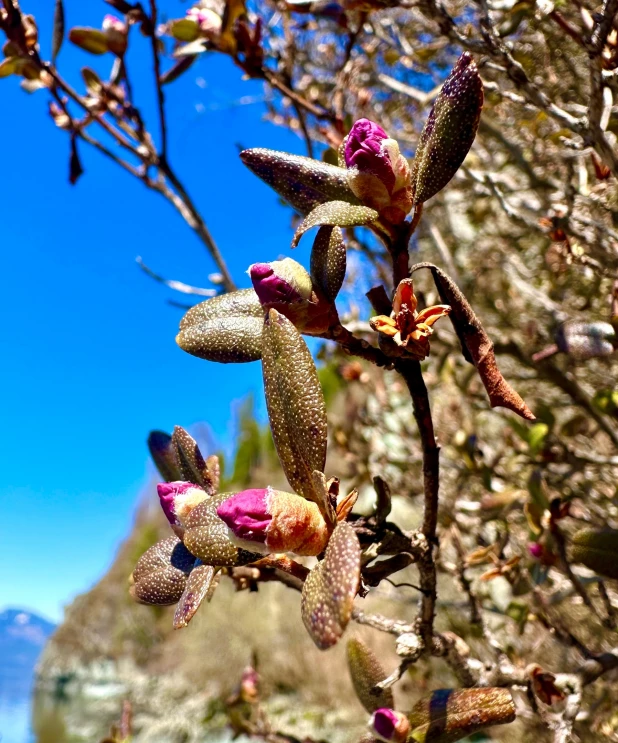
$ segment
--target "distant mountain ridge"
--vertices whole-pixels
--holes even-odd
[[[55,629],[55,625],[34,613],[19,609],[8,608],[0,612],[0,696],[15,696],[28,692],[32,686],[33,674],[38,659],[48,639]]]

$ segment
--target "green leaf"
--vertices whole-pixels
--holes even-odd
[[[98,74],[90,68],[84,67],[81,71],[86,87],[88,93],[92,96],[96,96],[100,95],[103,89],[103,84]]]
[[[301,615],[307,631],[318,648],[327,649],[336,644],[344,633],[352,614],[354,600],[360,584],[361,553],[359,541],[353,528],[346,522],[340,522],[334,530],[326,549],[324,560],[318,563],[309,574],[303,586],[301,601]]]
[[[446,186],[463,162],[475,138],[483,104],[483,85],[474,61],[469,53],[463,52],[444,84],[434,103],[420,138],[412,166],[412,180],[415,204],[423,203]]]
[[[327,421],[325,404],[316,369],[309,349],[293,324],[283,315],[271,308],[265,319],[262,340],[262,367],[268,415],[273,439],[282,468],[293,490],[310,500],[317,501],[313,480],[313,470],[324,471],[327,445]]]
[[[176,80],[190,68],[194,63],[197,57],[196,54],[192,56],[188,55],[184,56],[169,69],[161,75],[160,80],[161,85],[166,85]]]
[[[213,495],[216,491],[213,475],[209,467],[209,460],[204,460],[197,443],[186,430],[179,426],[175,426],[172,438],[172,444],[178,469],[180,475],[179,479],[202,487],[208,495]]]
[[[341,200],[358,206],[360,202],[349,186],[349,177],[346,169],[305,157],[262,148],[256,148],[240,152],[241,160],[250,170],[270,186],[288,203],[303,215],[307,215],[318,205],[328,201]]]
[[[381,689],[375,686],[386,678],[387,674],[376,656],[364,642],[358,638],[351,638],[347,644],[347,659],[351,677],[355,691],[363,707],[370,713],[380,708],[386,707],[390,708],[394,707],[394,700],[391,688]]]
[[[600,529],[586,528],[575,533],[570,543],[570,560],[580,563],[602,576],[618,580],[618,530],[607,528]]]
[[[334,301],[344,281],[346,269],[346,249],[341,230],[338,226],[323,226],[318,230],[311,253],[310,266],[311,277],[314,285],[318,286],[327,299]]]
[[[345,201],[328,201],[317,206],[305,217],[299,225],[292,240],[292,248],[296,247],[300,239],[305,232],[314,227],[323,225],[344,227],[361,226],[368,224],[376,220],[379,216],[377,211],[368,207],[353,205]]]
[[[107,35],[102,30],[86,27],[75,27],[70,30],[69,35],[69,40],[77,46],[90,53],[97,55],[101,55],[109,51]]]
[[[171,536],[157,543],[151,547],[140,557],[132,574],[130,592],[132,597],[140,603],[155,605],[170,605],[176,603],[181,597],[186,585],[187,579],[195,563],[195,558],[177,537]]]
[[[182,476],[176,458],[172,436],[162,431],[151,431],[148,437],[147,443],[149,451],[156,466],[161,476],[165,482],[173,482],[181,480]]]
[[[200,29],[199,25],[196,21],[189,18],[182,18],[184,19],[173,20],[169,22],[168,27],[171,36],[178,41],[185,42],[194,42],[200,35]]]
[[[253,361],[261,358],[262,331],[264,312],[256,293],[251,289],[224,294],[202,302],[189,310],[181,321],[179,334],[176,338],[177,344],[185,351],[200,358],[223,363],[240,363]]]
[[[4,78],[16,73],[19,69],[21,61],[18,57],[8,57],[0,62],[0,78]]]
[[[549,431],[549,426],[545,423],[539,422],[532,425],[528,433],[527,439],[529,448],[530,455],[534,457],[542,451]]]

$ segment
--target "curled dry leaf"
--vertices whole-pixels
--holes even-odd
[[[448,689],[436,690],[430,696],[419,701],[409,714],[411,731],[408,740],[420,743],[453,743],[484,729],[496,725],[510,723],[515,719],[515,707],[511,692],[504,688],[471,688],[458,690]]]
[[[303,234],[313,227],[320,226],[337,226],[342,227],[363,226],[375,221],[379,216],[377,211],[369,207],[353,205],[345,201],[328,201],[317,206],[306,216],[298,226],[292,240],[291,247],[295,249]]]
[[[198,485],[204,489],[208,495],[213,495],[216,491],[215,479],[218,479],[218,473],[213,474],[210,469],[211,458],[204,460],[197,443],[186,430],[179,426],[175,426],[172,438],[172,443],[177,464],[180,475],[178,479]]]
[[[190,573],[195,563],[195,556],[191,554],[180,540],[174,536],[170,536],[149,548],[138,561],[130,579],[131,584],[130,591],[133,598],[141,603],[155,605],[171,605],[176,603],[182,595],[187,582],[187,577]]]
[[[267,409],[273,439],[282,468],[291,486],[296,492],[313,501],[321,502],[314,489],[313,470],[323,472],[326,458],[327,440],[327,422],[325,402],[315,366],[306,344],[295,327],[286,317],[275,310],[270,308],[264,321],[262,366]]]
[[[172,482],[182,480],[182,475],[178,465],[171,436],[165,432],[159,431],[151,431],[148,437],[147,443],[149,451],[156,466],[161,476],[165,482]]]
[[[240,363],[254,361],[261,358],[261,340],[264,312],[256,293],[252,288],[217,296],[200,303],[188,311],[181,321],[179,333],[176,338],[176,342],[184,351],[203,359],[225,363]]]
[[[395,706],[391,688],[382,689],[376,686],[386,678],[387,674],[376,656],[364,642],[358,638],[351,638],[347,644],[347,659],[351,677],[355,691],[363,707],[370,713],[380,708]]]
[[[341,522],[336,527],[327,546],[324,559],[310,572],[303,586],[301,605],[301,615],[306,628],[317,647],[321,649],[327,649],[336,644],[343,634],[351,617],[354,599],[360,585],[361,551],[359,541],[353,528],[346,522]]]
[[[179,601],[174,617],[173,625],[174,629],[179,629],[187,626],[199,608],[204,598],[210,599],[211,591],[215,587],[214,579],[218,570],[210,565],[197,564],[193,569],[188,577],[185,589]]]
[[[411,268],[411,274],[420,269],[427,268],[431,271],[442,301],[451,307],[450,318],[461,343],[464,357],[475,366],[488,394],[491,406],[508,408],[527,420],[535,420],[535,416],[520,396],[503,377],[497,366],[492,342],[463,294],[449,276],[436,266],[430,263],[418,263]]]
[[[312,280],[319,288],[329,301],[334,301],[344,281],[346,269],[346,250],[341,229],[337,226],[322,226],[318,231],[312,249],[310,263],[310,271]]]
[[[247,564],[261,558],[261,554],[253,553],[235,546],[230,539],[230,534],[227,526],[217,515],[218,506],[233,495],[233,493],[223,493],[209,498],[193,508],[184,521],[185,527],[183,539],[186,546],[202,563],[216,567],[231,567]]]
[[[240,153],[241,160],[256,175],[270,186],[293,207],[303,215],[307,215],[318,205],[328,201],[340,200],[359,206],[359,201],[350,188],[347,171],[343,168],[305,157],[262,148],[253,148]]]

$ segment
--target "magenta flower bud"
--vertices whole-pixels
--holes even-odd
[[[217,510],[217,514],[239,539],[261,543],[266,542],[266,529],[270,524],[272,517],[268,510],[267,497],[269,493],[269,489],[250,489],[237,494],[222,503]]]
[[[350,168],[357,168],[360,172],[369,173],[378,177],[391,193],[395,185],[396,176],[388,153],[383,146],[384,140],[389,140],[388,134],[377,124],[368,119],[364,118],[355,122],[346,140],[344,155],[346,166]]]
[[[311,298],[313,288],[311,278],[307,271],[298,263],[292,259],[287,258],[269,263],[257,263],[250,266],[249,272],[255,291],[263,305],[298,303]]]
[[[189,482],[177,481],[168,483],[158,483],[157,489],[162,509],[172,527],[184,526],[184,521],[189,514],[196,506],[207,498],[206,492],[201,488]]]
[[[319,555],[325,547],[329,536],[328,527],[316,504],[298,495],[268,488],[264,489],[250,489],[233,495],[218,506],[216,515],[230,528],[231,536],[236,545],[252,551],[261,551],[266,553],[283,552],[294,552],[300,555]]]
[[[402,743],[406,740],[409,729],[409,722],[406,716],[391,709],[387,708],[380,708],[374,712],[369,724],[370,730],[374,733],[377,738],[388,743]]]
[[[528,550],[530,555],[536,559],[540,559],[543,554],[543,548],[541,544],[537,542],[533,542],[528,544]]]

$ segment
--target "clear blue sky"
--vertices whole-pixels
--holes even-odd
[[[0,274],[0,444],[2,477],[0,481],[0,605],[29,608],[58,621],[63,606],[77,593],[85,590],[106,570],[121,539],[128,533],[138,497],[153,474],[144,442],[149,430],[206,421],[220,442],[231,441],[232,404],[253,389],[261,402],[260,365],[217,365],[196,359],[177,349],[174,339],[181,312],[165,303],[168,298],[183,299],[140,273],[133,259],[138,255],[162,275],[202,286],[214,268],[203,246],[170,205],[92,150],[80,147],[86,173],[74,188],[67,183],[69,142],[66,133],[56,129],[46,113],[47,95],[42,91],[30,96],[21,90],[16,78],[0,80],[2,163],[0,183],[2,267]],[[237,157],[237,143],[303,152],[302,142],[287,131],[262,121],[262,104],[237,105],[242,96],[262,96],[261,84],[241,81],[239,72],[224,58],[211,54],[168,89],[171,159],[201,209],[239,285],[249,285],[244,271],[250,263],[289,254],[290,212],[278,205],[276,195],[244,168]],[[148,44],[139,38],[131,58],[138,101],[151,128],[156,132]],[[99,25],[109,7],[101,0],[66,0],[67,25]],[[86,65],[104,71],[112,59],[94,58],[66,43],[59,57],[59,67],[77,87],[80,67]],[[53,1],[23,0],[22,8],[38,17],[44,55],[48,55]],[[185,6],[175,0],[164,0],[160,6],[171,15],[181,15]],[[307,265],[307,244],[294,256]]]

